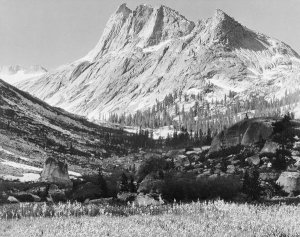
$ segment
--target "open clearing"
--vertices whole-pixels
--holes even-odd
[[[44,217],[42,216],[33,218],[29,217],[17,219],[6,220],[4,219],[0,220],[0,230],[1,236],[59,236],[63,237],[68,236],[174,236],[266,236],[300,236],[300,205],[257,205],[226,203],[222,201],[217,201],[206,203],[197,202],[197,203],[174,205],[167,208],[164,206],[163,211],[158,214],[150,210],[158,210],[157,207],[149,207],[147,212],[139,211],[138,207],[128,207],[127,211],[131,209],[136,209],[133,215],[117,215],[109,212],[109,206],[103,206],[103,212],[92,217],[88,214],[78,217],[73,216],[70,210],[74,211],[73,204],[60,204],[55,207],[53,217]],[[83,206],[77,204],[78,214]],[[89,206],[91,213],[93,212],[93,206]]]

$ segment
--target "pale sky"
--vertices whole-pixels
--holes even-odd
[[[108,19],[121,3],[125,3],[133,10],[138,4],[165,5],[177,10],[188,19],[195,21],[211,17],[217,8],[221,9],[241,23],[249,28],[284,41],[300,54],[300,0],[0,0],[0,66],[15,64],[26,66],[38,64],[51,69],[76,60],[86,55],[97,43]]]

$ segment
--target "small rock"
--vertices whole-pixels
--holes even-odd
[[[112,197],[110,198],[103,198],[90,200],[86,203],[91,204],[98,204],[105,205],[109,205],[113,204],[113,200],[114,201]]]
[[[214,174],[220,174],[221,172],[221,170],[219,169],[215,169]]]
[[[7,199],[8,202],[13,203],[19,203],[19,200],[16,198],[12,196],[9,196]]]
[[[246,158],[246,161],[250,164],[255,165],[259,165],[260,164],[260,160],[259,155],[256,155]]]
[[[151,196],[146,194],[147,195],[139,194],[136,198],[134,202],[136,204],[134,205],[141,206],[158,206],[164,204],[164,202],[161,198],[161,196],[159,196],[159,200],[156,200],[152,197]]]
[[[267,163],[271,160],[267,157],[262,157],[261,160],[265,163]]]
[[[273,172],[269,172],[267,173],[261,173],[259,174],[259,178],[264,181],[268,181],[277,180],[279,178],[280,174],[280,173]]]
[[[197,155],[197,152],[195,151],[188,151],[187,150],[186,155]]]
[[[118,200],[119,200],[126,203],[129,202],[130,202],[134,201],[137,195],[135,194],[137,193],[124,192],[120,192],[122,193],[118,193],[117,196]]]
[[[236,173],[235,172],[235,166],[233,165],[228,165],[227,167],[227,171],[226,172],[230,174]]]
[[[277,181],[278,184],[283,187],[283,190],[291,194],[295,192],[299,192],[300,190],[300,173],[298,172],[282,172],[280,176]]]
[[[233,165],[238,165],[242,162],[239,160],[234,160],[230,163]]]

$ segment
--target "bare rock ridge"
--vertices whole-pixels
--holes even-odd
[[[292,92],[300,86],[300,57],[291,47],[278,40],[250,30],[222,11],[218,9],[211,18],[194,23],[186,18],[176,11],[165,6],[154,7],[147,5],[139,5],[133,11],[123,3],[110,18],[97,45],[84,57],[74,62],[47,73],[38,78],[14,84],[19,88],[28,92],[52,105],[80,115],[86,116],[90,119],[101,120],[106,118],[112,113],[133,113],[138,110],[145,110],[152,106],[156,100],[162,101],[166,95],[175,91],[190,95],[200,93],[204,99],[210,100],[222,97],[232,91],[242,98],[255,94],[269,98],[281,98],[287,90]]]
[[[188,34],[193,30],[195,23],[186,19],[177,12],[165,6],[161,6],[156,8],[146,5],[140,5],[133,11],[127,8],[126,4],[122,4],[118,9],[110,18],[98,44],[90,53],[88,57],[91,61],[95,61],[104,54],[112,50],[120,49],[130,43],[137,44],[140,46],[144,47],[156,45],[160,42],[176,37],[180,37]]]

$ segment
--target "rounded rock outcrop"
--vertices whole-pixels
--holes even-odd
[[[223,148],[227,148],[232,147],[239,145],[245,145],[243,146],[251,145],[261,140],[265,140],[271,136],[273,132],[273,128],[272,123],[275,122],[275,119],[267,118],[254,118],[252,119],[246,119],[237,123],[225,130],[220,133],[213,139],[211,147],[209,153],[222,150]]]

